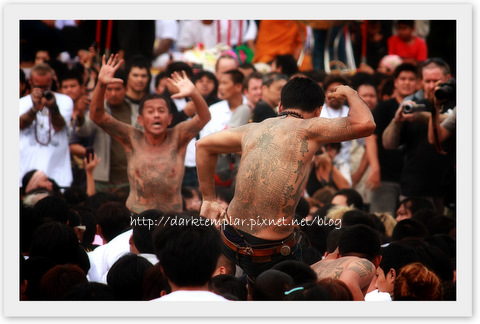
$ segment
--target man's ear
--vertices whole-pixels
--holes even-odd
[[[373,259],[372,262],[374,264],[375,268],[378,268],[380,263],[382,259],[382,257],[383,256],[379,255]]]
[[[282,103],[280,101],[278,108],[279,113],[283,112],[284,108]]]
[[[387,276],[386,280],[387,280],[392,284],[393,284],[396,278],[396,273],[395,269],[391,268],[388,273]]]

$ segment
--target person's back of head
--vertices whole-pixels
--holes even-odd
[[[278,72],[285,74],[289,77],[298,72],[298,67],[297,63],[295,59],[292,55],[288,54],[284,54],[286,55],[277,55],[274,59],[272,63],[276,65]]]
[[[234,295],[239,301],[246,301],[248,293],[245,283],[240,279],[232,275],[228,274],[223,274],[213,277],[210,281],[210,290],[216,294],[222,296]]]
[[[261,273],[256,279],[254,289],[252,295],[252,300],[257,301],[263,301],[284,300],[285,296],[285,292],[288,291],[294,287],[294,281],[291,276],[281,271],[277,270],[270,269]]]
[[[39,292],[39,285],[43,275],[56,265],[54,261],[47,257],[41,256],[31,256],[23,263],[23,270],[24,278],[27,282],[27,286],[24,293],[26,300],[42,300]]]
[[[101,205],[107,202],[115,201],[115,197],[110,193],[104,192],[97,192],[93,195],[88,197],[85,203],[85,207],[90,208],[97,216],[98,209]]]
[[[153,243],[152,234],[159,220],[164,214],[161,210],[150,209],[140,213],[136,220],[139,222],[133,222],[132,240],[134,244],[136,249],[140,254],[145,253],[154,254],[154,250]]]
[[[77,284],[89,281],[81,268],[75,265],[68,264],[66,265],[57,265],[55,266],[45,273],[40,282],[39,287],[40,296],[42,300],[61,300],[70,289]]]
[[[312,112],[316,109],[323,106],[325,99],[325,94],[322,88],[318,84],[318,83],[308,78],[295,77],[288,81],[281,89],[281,103],[284,109],[292,108],[293,109],[300,109],[307,112]]]
[[[158,263],[153,266],[148,268],[145,272],[143,280],[142,289],[142,300],[150,300],[158,298],[162,296],[171,292],[171,288],[168,283],[168,281],[163,274],[161,269],[161,265]]]
[[[336,196],[345,196],[346,198],[346,206],[352,206],[360,210],[364,210],[364,205],[362,196],[359,194],[357,190],[349,188],[339,190],[333,195],[332,200],[332,204]]]
[[[317,279],[317,275],[313,269],[310,266],[303,262],[295,260],[285,260],[273,266],[272,269],[281,271],[291,276],[294,281],[294,285],[297,286],[303,285],[310,282],[315,282]]]
[[[47,196],[37,202],[33,208],[35,215],[40,218],[47,222],[51,221],[58,222],[62,224],[67,224],[69,219],[70,209],[67,202],[61,197],[55,196]]]
[[[174,61],[170,63],[169,63],[166,68],[166,73],[168,77],[172,77],[170,76],[175,72],[182,73],[184,70],[186,74],[189,79],[192,79],[193,75],[193,71],[192,67],[185,62],[181,61]]]
[[[206,285],[208,281],[214,272],[221,252],[221,240],[219,231],[212,226],[196,226],[192,223],[199,218],[195,217],[188,217],[184,221],[191,221],[183,225],[176,225],[160,228],[154,232],[154,247],[155,253],[158,259],[168,280],[179,287],[197,287]]]
[[[318,281],[317,285],[325,289],[330,296],[329,300],[341,301],[345,300],[346,301],[353,301],[353,296],[350,290],[346,284],[342,281],[338,279],[329,278],[325,278]]]
[[[425,238],[428,234],[426,227],[418,221],[413,219],[405,219],[398,222],[395,226],[393,230],[392,237],[392,241],[398,241],[403,239],[412,237],[415,238]]]
[[[84,282],[74,286],[64,295],[63,300],[74,301],[111,301],[115,300],[115,296],[112,288],[105,284],[96,282]]]
[[[391,269],[395,270],[395,274],[397,277],[401,268],[406,265],[415,261],[412,247],[407,246],[401,242],[392,242],[386,246],[381,248],[382,259],[379,266],[383,271],[386,277]]]
[[[87,195],[84,189],[78,186],[71,186],[64,191],[63,196],[67,203],[71,206],[76,206],[82,204],[86,201],[88,196]]]
[[[86,256],[85,252],[78,241],[78,239],[73,229],[65,225],[55,222],[50,222],[42,225],[35,230],[32,236],[32,241],[29,253],[30,257],[40,256],[49,258],[56,264],[65,264],[69,263],[79,265],[85,272],[85,265],[81,262],[85,261],[81,258]]]
[[[297,287],[285,292],[284,300],[289,301],[324,301],[331,300],[329,294],[325,288],[319,285],[315,282],[311,282],[303,286]]]
[[[107,277],[107,283],[113,290],[117,300],[142,300],[143,294],[143,280],[147,269],[153,266],[148,260],[135,254],[126,254],[117,260],[112,266],[108,272]]]
[[[453,219],[447,216],[443,215],[437,215],[439,216],[435,216],[428,220],[426,224],[428,232],[430,235],[441,234],[451,234],[452,230],[454,230],[456,226],[456,222],[455,219]]]
[[[75,209],[81,217],[81,222],[85,229],[83,233],[83,239],[81,242],[82,246],[84,247],[86,251],[92,251],[96,246],[93,245],[95,238],[97,227],[98,222],[96,218],[95,214],[91,209],[84,207],[76,207]]]
[[[130,212],[125,206],[118,202],[106,202],[99,207],[97,213],[97,218],[98,224],[101,230],[102,237],[108,242],[110,241],[118,235],[126,231],[130,226]]]
[[[342,217],[342,226],[344,227],[359,224],[363,224],[373,228],[375,227],[375,223],[371,216],[366,212],[362,210],[357,209],[353,209],[345,212]]]
[[[394,284],[393,300],[397,301],[400,300],[417,300],[421,301],[436,300],[442,300],[443,293],[443,289],[441,281],[435,273],[419,262],[406,265],[402,268]]]
[[[332,253],[337,249],[339,245],[340,237],[345,228],[341,227],[343,228],[335,229],[334,229],[328,233],[327,238],[327,247],[326,252],[331,253]]]
[[[380,254],[380,250],[381,242],[377,232],[371,227],[361,224],[345,227],[340,236],[339,243],[339,252],[341,256],[348,256],[352,255],[362,257],[372,261]]]

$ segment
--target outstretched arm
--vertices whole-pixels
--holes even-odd
[[[242,151],[242,141],[243,137],[251,125],[245,125],[237,128],[224,130],[205,137],[196,142],[196,160],[199,184],[199,188],[202,194],[203,200],[200,215],[206,218],[215,219],[222,215],[223,210],[215,204],[216,199],[214,178],[218,155],[222,153],[232,153]]]
[[[208,106],[203,97],[198,91],[194,84],[189,80],[184,70],[181,74],[175,71],[170,78],[166,81],[178,88],[179,92],[171,96],[172,99],[179,98],[190,97],[195,107],[196,115],[190,120],[178,124],[182,138],[186,143],[196,136],[203,127],[210,121],[211,117]]]
[[[104,103],[104,98],[107,85],[113,83],[123,83],[123,80],[114,77],[115,71],[119,68],[123,61],[118,59],[118,54],[114,56],[113,53],[106,63],[105,54],[102,58],[102,66],[99,72],[98,81],[95,87],[92,97],[89,115],[90,119],[112,136],[116,140],[124,145],[128,145],[130,142],[130,138],[129,134],[133,132],[133,128],[127,124],[119,121],[105,112]]]
[[[331,142],[340,142],[369,136],[375,130],[375,123],[370,110],[363,100],[359,97],[357,92],[350,87],[341,85],[337,87],[333,93],[328,94],[329,98],[347,99],[350,107],[349,113],[347,117],[330,119],[320,118],[312,118],[307,121],[312,124],[307,126],[307,130],[315,137],[320,144]]]

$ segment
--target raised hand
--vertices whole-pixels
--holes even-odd
[[[333,90],[335,91],[327,94],[327,95],[329,99],[335,99],[344,100],[348,98],[348,96],[352,94],[352,92],[355,92],[355,90],[354,90],[348,86],[342,85],[338,86]]]
[[[179,91],[171,96],[172,99],[179,98],[183,98],[189,96],[195,91],[196,91],[195,85],[190,81],[185,72],[186,71],[182,71],[182,74],[175,72],[171,75],[171,78],[168,78],[167,81],[169,83],[175,87],[178,88]]]
[[[113,78],[116,71],[120,66],[123,62],[123,58],[119,60],[119,55],[117,54],[115,55],[111,54],[107,62],[104,54],[102,60],[102,66],[99,72],[98,77],[98,82],[104,84],[119,83],[123,83],[123,80],[118,78]]]
[[[202,217],[212,220],[218,220],[218,223],[215,223],[217,229],[220,225],[220,220],[224,218],[226,213],[225,209],[217,202],[215,201],[210,201],[204,200],[201,206],[200,215]]]

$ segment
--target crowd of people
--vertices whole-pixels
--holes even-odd
[[[89,21],[30,21],[20,24],[20,231],[20,300],[105,300],[184,301],[347,300],[370,301],[423,300],[456,300],[456,154],[455,139],[456,107],[454,70],[444,58],[428,55],[429,21],[303,21],[285,20],[97,21],[95,31]],[[345,62],[350,47],[359,65],[355,70],[325,67],[324,55],[331,49]],[[339,49],[327,41],[337,33],[342,40]],[[350,42],[336,31],[348,30]]]

